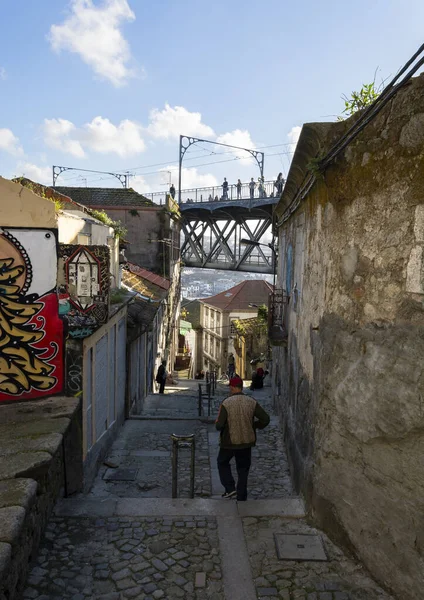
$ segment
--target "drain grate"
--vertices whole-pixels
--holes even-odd
[[[119,469],[108,469],[104,475],[103,479],[109,481],[135,481],[138,469],[131,469],[125,468]]]
[[[274,534],[278,559],[283,560],[314,561],[328,561],[324,548],[321,537],[317,535],[283,534]]]

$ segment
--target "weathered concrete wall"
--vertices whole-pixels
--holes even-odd
[[[287,348],[274,348],[274,383],[285,425],[286,437],[296,483],[304,491],[313,518],[333,535],[356,551],[376,577],[403,600],[422,600],[424,585],[424,409],[424,151],[424,79],[422,75],[401,91],[339,157],[309,193],[296,212],[279,228],[280,262],[279,285],[292,293],[289,308],[289,340]],[[277,211],[281,218],[305,173],[307,161],[340,136],[350,123],[305,126],[282,199]]]
[[[68,495],[81,490],[82,484],[81,421],[80,400],[56,397],[16,404],[0,405],[0,600],[12,600],[19,598],[25,583],[31,557],[36,553],[39,542],[56,500],[61,492]]]
[[[42,198],[23,186],[12,181],[0,177],[0,226],[15,227],[31,227],[57,228],[57,220],[54,203],[48,199]]]
[[[121,221],[127,230],[126,238],[130,243],[125,253],[128,260],[149,270],[158,273],[163,274],[163,256],[167,251],[166,246],[162,243],[153,242],[149,244],[149,240],[163,239],[169,237],[169,218],[166,214],[163,207],[144,207],[141,209],[121,208],[117,209],[113,208],[105,207],[105,211],[112,219]],[[169,277],[169,272],[164,275]]]

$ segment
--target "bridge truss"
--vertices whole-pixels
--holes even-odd
[[[196,268],[216,269],[273,274],[275,257],[271,249],[259,245],[265,240],[270,240],[272,236],[272,209],[278,198],[264,198],[244,201],[228,201],[188,203],[180,205],[182,220],[182,231],[184,237],[181,248],[181,257],[185,266]],[[253,244],[245,244],[240,240],[249,240]]]

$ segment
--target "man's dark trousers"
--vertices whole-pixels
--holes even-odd
[[[160,394],[164,394],[166,380],[164,379],[163,379],[160,384],[159,394],[160,392]]]
[[[251,464],[251,447],[238,449],[228,449],[220,448],[217,460],[219,474],[221,482],[227,492],[230,493],[236,489],[237,491],[237,500],[243,501],[247,499],[247,486],[248,476]],[[238,476],[237,489],[231,470],[230,462],[233,457],[235,457],[236,467]]]

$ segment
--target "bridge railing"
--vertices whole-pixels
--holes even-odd
[[[249,182],[242,184],[239,190],[236,184],[229,185],[226,197],[225,197],[222,185],[208,187],[185,189],[181,191],[181,199],[182,203],[202,203],[216,201],[245,201],[251,198],[259,199],[273,197],[277,195],[277,189],[274,185],[274,181],[265,181],[261,186],[257,180],[254,187],[252,196]],[[164,205],[166,197],[169,191],[164,192],[144,193],[145,197],[151,199],[155,204]],[[175,200],[178,200],[178,192],[176,192]]]

